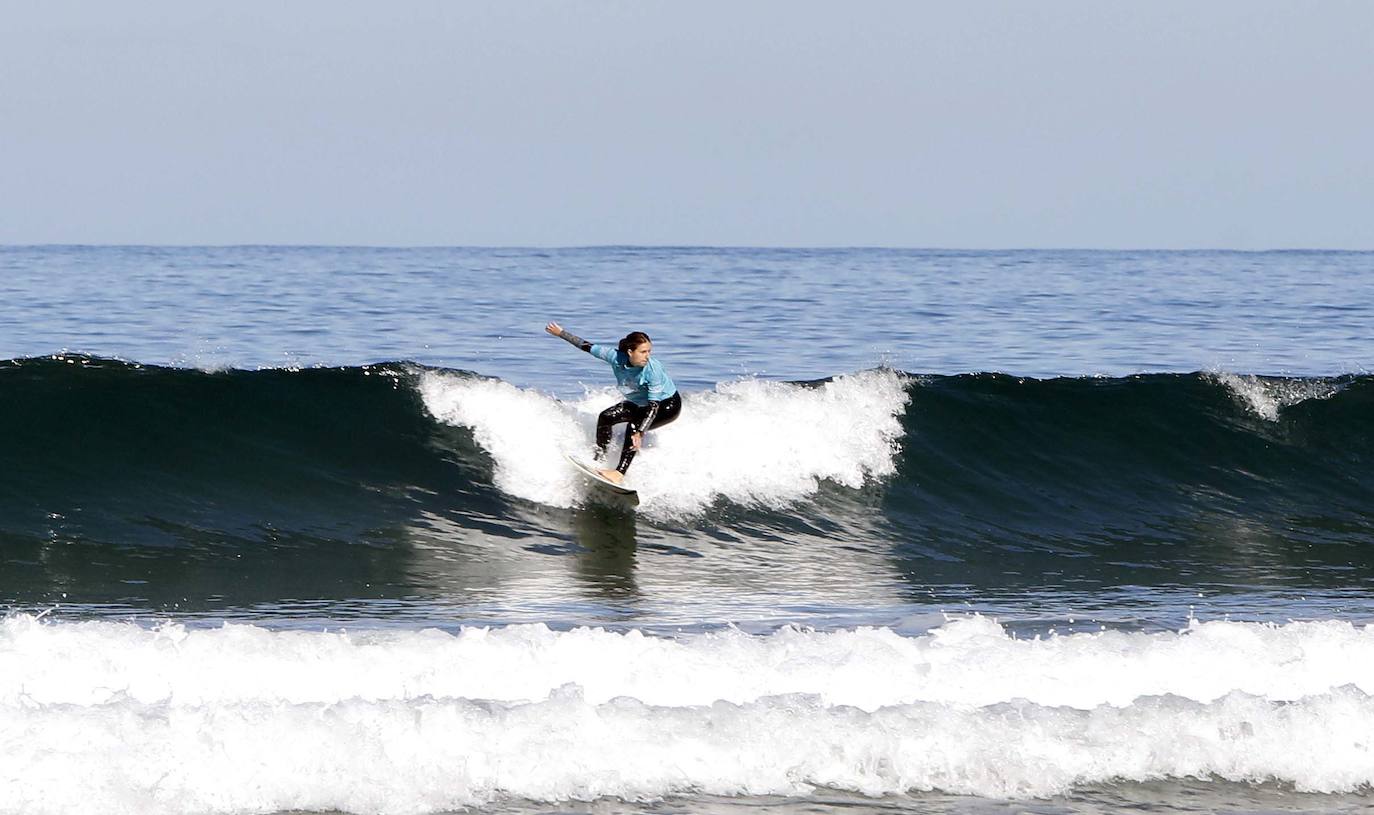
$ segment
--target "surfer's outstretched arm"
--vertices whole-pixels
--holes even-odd
[[[591,343],[567,331],[555,322],[550,322],[545,329],[549,334],[561,338],[584,351],[590,353],[592,347]]]

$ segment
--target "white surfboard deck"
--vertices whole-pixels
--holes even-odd
[[[595,482],[597,486],[618,494],[637,497],[636,491],[611,481],[600,475],[596,468],[565,453],[567,460],[571,463],[585,476]]]

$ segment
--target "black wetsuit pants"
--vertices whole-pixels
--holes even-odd
[[[626,473],[636,453],[632,443],[632,434],[663,426],[675,420],[681,411],[681,396],[676,393],[666,399],[645,407],[629,401],[624,401],[603,411],[598,418],[596,438],[598,460],[604,459],[611,437],[613,425],[628,421],[619,463],[616,469],[622,474]]]

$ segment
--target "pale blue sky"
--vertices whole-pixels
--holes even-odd
[[[0,28],[0,243],[272,243],[480,245],[701,244],[766,246],[1374,248],[1374,2],[1210,2],[523,2],[129,2],[6,2]]]

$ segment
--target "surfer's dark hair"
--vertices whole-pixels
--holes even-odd
[[[636,348],[642,344],[651,341],[648,335],[638,330],[627,335],[619,341],[618,348],[620,352],[627,353],[632,349]]]

